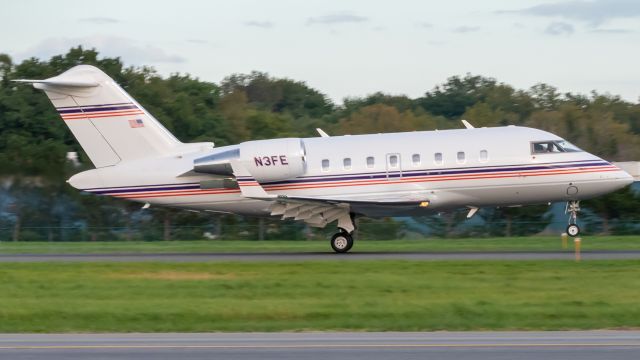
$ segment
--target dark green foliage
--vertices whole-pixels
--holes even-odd
[[[640,194],[628,187],[610,194],[583,202],[582,206],[589,210],[591,216],[585,217],[589,232],[593,233],[616,234],[637,234],[640,229],[640,220]]]
[[[279,113],[290,113],[294,118],[308,117],[317,118],[331,113],[334,107],[330,100],[323,94],[309,87],[303,82],[299,82],[288,79],[279,79],[271,78],[268,74],[254,71],[250,75],[234,74],[224,79],[221,86],[225,94],[229,94],[235,91],[242,91],[247,95],[248,103],[259,109]]]
[[[544,230],[551,220],[551,216],[548,212],[548,205],[536,205],[538,206],[516,207],[507,207],[495,209],[483,209],[479,214],[485,221],[483,227],[484,233],[490,236],[524,236],[538,233]]]
[[[442,115],[449,118],[456,118],[463,114],[467,108],[478,102],[484,101],[487,97],[489,92],[498,85],[495,79],[467,74],[464,78],[457,76],[450,77],[445,84],[440,85],[431,91],[426,93],[424,97],[416,100],[419,105],[429,112],[435,115]]]

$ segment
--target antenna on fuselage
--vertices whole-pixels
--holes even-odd
[[[465,128],[469,129],[473,129],[474,127],[474,126],[470,124],[467,120],[462,119],[461,121],[465,127]]]
[[[316,130],[322,138],[323,137],[330,137],[327,133],[320,128],[316,128]]]

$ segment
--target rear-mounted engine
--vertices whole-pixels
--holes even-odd
[[[306,163],[303,139],[295,138],[288,139],[258,140],[241,143],[236,148],[199,158],[194,161],[194,171],[204,173],[226,176],[233,175],[230,163],[230,159],[239,159],[257,181],[274,181],[290,179],[303,175],[306,171]]]

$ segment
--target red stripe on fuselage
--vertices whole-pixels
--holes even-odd
[[[555,175],[591,172],[612,169],[607,171],[620,170],[613,166],[606,166],[595,169],[592,166],[591,168],[567,169],[540,170],[525,172],[495,172],[487,174],[440,175],[416,176],[388,180],[386,179],[364,180],[340,181],[320,183],[304,184],[294,184],[265,186],[266,189],[273,190],[281,190],[298,189],[322,187],[347,186],[351,186],[375,184],[386,184],[439,181],[460,180],[490,178],[521,177],[549,175]]]
[[[265,186],[265,189],[272,190],[291,190],[308,189],[327,188],[347,186],[356,186],[379,185],[408,183],[431,182],[466,180],[475,180],[486,179],[548,176],[602,172],[622,171],[614,166],[604,166],[598,169],[590,168],[586,168],[538,171],[513,173],[503,172],[498,172],[484,175],[479,174],[448,176],[431,176],[416,178],[407,178],[395,180],[363,180],[334,182],[292,185],[281,185]],[[222,189],[218,190],[193,190],[154,192],[135,193],[112,195],[112,196],[132,199],[137,198],[162,197],[187,196],[217,194],[224,194],[239,193],[240,189]]]

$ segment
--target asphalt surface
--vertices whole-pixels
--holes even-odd
[[[547,252],[428,252],[356,252],[346,254],[324,253],[176,253],[150,254],[7,254],[0,254],[0,262],[141,262],[213,262],[236,261],[288,261],[333,260],[346,261],[369,260],[510,260],[574,260],[574,253],[569,251]],[[590,260],[640,259],[640,251],[584,251],[580,254],[582,259]]]
[[[524,360],[579,359],[583,360],[600,359],[640,359],[640,331],[570,331],[566,332],[435,332],[413,333],[345,333],[333,332],[311,333],[241,333],[185,334],[0,334],[0,359],[179,359],[183,360],[200,359],[364,359],[368,360],[389,359],[446,359],[458,360],[471,359],[480,360],[519,359]]]

